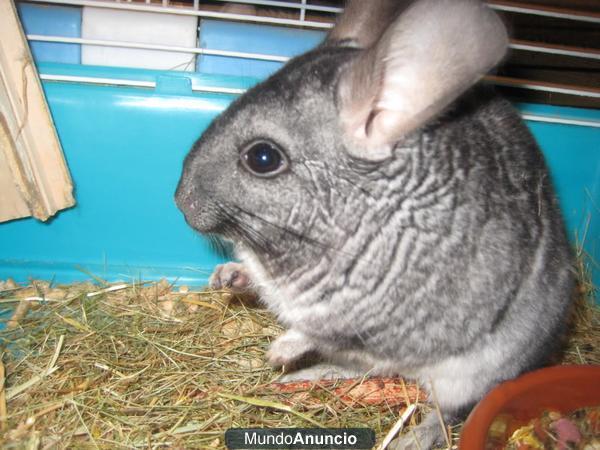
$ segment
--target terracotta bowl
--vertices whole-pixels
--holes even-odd
[[[475,408],[468,417],[461,434],[459,445],[460,450],[484,450],[489,428],[495,417],[501,414],[508,414],[525,424],[531,419],[540,415],[543,411],[551,409],[567,413],[582,407],[600,405],[600,365],[590,366],[571,365],[550,367],[528,373],[516,379],[502,383],[491,391]]]

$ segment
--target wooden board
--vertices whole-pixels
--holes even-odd
[[[74,204],[72,183],[62,151],[32,58],[18,19],[14,4],[12,0],[0,2],[0,222],[28,216],[32,216],[45,221],[58,211]]]

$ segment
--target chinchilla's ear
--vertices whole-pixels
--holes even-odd
[[[326,40],[326,45],[335,45],[344,44],[362,48],[366,48],[372,46],[381,36],[383,32],[413,0],[348,0],[345,6],[343,14],[339,17],[334,28],[329,34]]]
[[[407,134],[426,123],[477,81],[503,58],[508,44],[507,31],[498,16],[478,0],[420,0],[415,2],[392,22],[373,45],[361,51],[360,55],[350,63],[342,75],[338,87],[338,104],[342,126],[351,143],[349,150],[353,155],[364,159],[381,160],[389,156],[394,145]],[[365,6],[371,2],[359,2]]]

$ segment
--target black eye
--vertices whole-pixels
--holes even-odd
[[[256,175],[265,177],[274,176],[282,172],[287,166],[287,160],[281,150],[277,148],[274,144],[264,141],[260,141],[250,145],[240,153],[240,157],[243,164],[249,171]]]

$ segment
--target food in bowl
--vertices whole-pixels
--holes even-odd
[[[525,423],[508,414],[502,414],[496,417],[489,428],[485,447],[486,450],[568,450],[574,449],[600,450],[600,406],[578,409],[568,414],[555,410],[544,411],[540,416],[531,419]]]
[[[486,396],[472,411],[462,429],[459,445],[459,450],[482,450],[517,449],[521,450],[554,449],[558,448],[573,449],[600,450],[598,429],[600,420],[600,365],[567,365],[543,368],[502,383],[490,391]],[[576,430],[582,435],[580,440],[575,436],[567,439],[567,433],[577,434],[569,422],[579,422],[584,419],[592,431],[592,440],[587,439],[586,430]],[[553,427],[548,435],[542,430],[545,425]],[[541,438],[534,434],[536,425]],[[561,438],[563,447],[558,447]],[[548,439],[551,444],[544,444]]]

